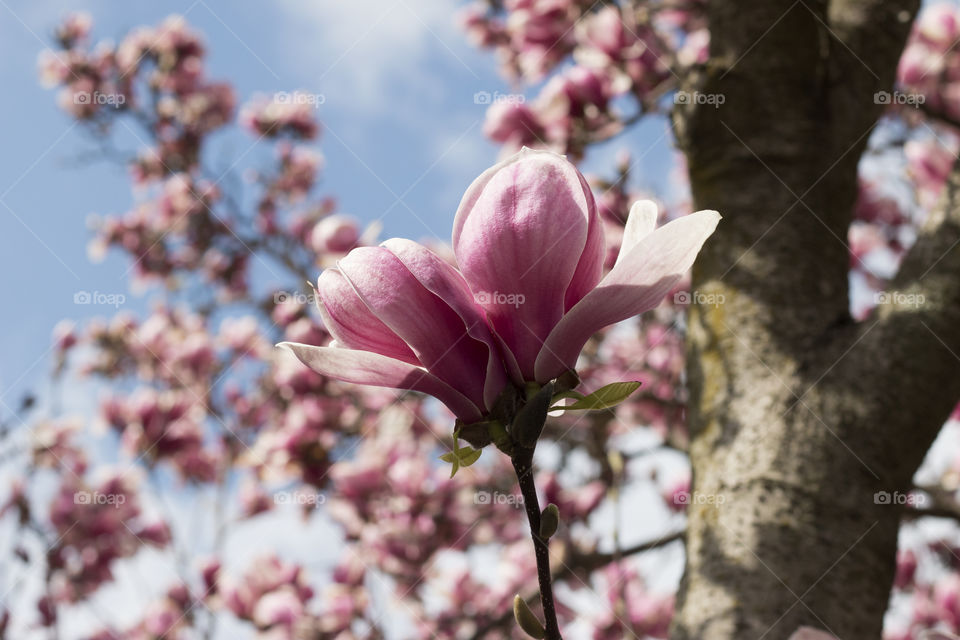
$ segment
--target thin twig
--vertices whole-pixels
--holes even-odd
[[[562,640],[557,619],[551,580],[548,541],[540,537],[540,509],[533,474],[533,458],[534,448],[516,444],[511,460],[516,473],[529,523],[535,551],[541,602],[545,619],[546,640]]]

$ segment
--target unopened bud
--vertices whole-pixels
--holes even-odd
[[[542,539],[546,540],[552,537],[557,531],[559,524],[559,510],[556,504],[551,503],[543,510],[541,514],[539,534]]]
[[[518,593],[514,600],[514,615],[517,622],[521,629],[530,637],[540,640],[545,637],[545,628],[530,609],[524,599]]]

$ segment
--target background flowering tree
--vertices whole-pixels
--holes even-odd
[[[632,399],[611,410],[549,420],[536,461],[541,502],[557,504],[563,522],[550,543],[559,619],[566,638],[668,637],[687,638],[786,637],[805,624],[844,638],[867,638],[886,637],[913,638],[928,628],[960,629],[960,592],[955,529],[922,523],[958,517],[955,455],[942,446],[920,476],[915,472],[960,397],[960,271],[953,169],[960,112],[955,91],[960,13],[952,4],[931,6],[915,21],[917,2],[580,2],[572,0],[513,0],[467,7],[460,16],[468,38],[495,53],[506,78],[536,95],[492,99],[484,130],[509,153],[524,145],[580,157],[644,119],[670,117],[683,158],[675,158],[680,189],[660,207],[664,221],[706,207],[726,215],[694,270],[693,284],[679,287],[654,311],[594,336],[577,364],[585,391],[628,378],[645,383]],[[128,165],[137,197],[128,212],[99,219],[90,251],[128,254],[130,276],[155,296],[156,306],[145,318],[124,313],[88,326],[61,325],[55,335],[55,378],[98,380],[105,393],[96,416],[23,414],[32,445],[6,461],[24,472],[2,497],[4,518],[16,527],[7,566],[22,564],[40,577],[38,589],[14,588],[3,600],[0,629],[5,637],[172,638],[254,636],[266,638],[526,638],[513,621],[512,602],[518,592],[538,614],[536,569],[509,461],[489,455],[453,476],[437,458],[453,449],[452,415],[423,396],[352,386],[313,373],[271,345],[282,340],[320,345],[330,341],[306,284],[352,249],[380,241],[316,187],[322,165],[311,93],[238,97],[229,83],[206,77],[204,40],[180,18],[132,30],[116,43],[94,41],[89,17],[75,14],[56,29],[54,48],[40,56],[41,80],[56,88],[63,110],[93,135],[97,152]],[[333,565],[313,574],[264,541],[261,557],[238,567],[229,554],[231,540],[291,506],[303,513],[301,527],[326,517],[337,525],[315,541],[341,554]],[[123,564],[152,551],[175,572],[133,625],[94,609],[96,593],[125,578]],[[617,166],[592,179],[613,267],[630,206],[639,196],[633,158],[626,152]],[[275,166],[241,172],[242,155],[215,169],[212,135],[234,125],[275,149]],[[663,498],[638,517],[661,522],[661,536],[627,545],[620,516],[639,492]],[[684,535],[687,565],[675,600],[668,574]],[[77,625],[79,611],[93,611],[96,625]],[[130,133],[142,148],[130,150],[116,140]],[[265,269],[284,283],[263,285]],[[689,456],[694,492],[683,468]]]

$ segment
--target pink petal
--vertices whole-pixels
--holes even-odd
[[[409,346],[404,342],[369,310],[340,271],[336,269],[327,269],[321,273],[317,284],[318,306],[324,325],[336,341],[349,348],[377,353],[419,366],[421,364]]]
[[[460,272],[423,245],[407,239],[393,238],[384,242],[380,245],[392,252],[428,291],[443,299],[461,318],[470,336],[486,345],[488,351],[486,375],[484,386],[484,404],[489,410],[507,383],[507,376],[500,352],[501,348],[487,325],[482,309],[477,305],[467,284]]]
[[[615,266],[644,238],[656,229],[658,214],[657,204],[650,200],[641,200],[634,203],[629,212],[622,239],[620,251],[615,262]]]
[[[597,211],[593,193],[583,176],[577,173],[588,202],[588,228],[586,241],[575,272],[565,294],[564,305],[565,312],[571,308],[597,285],[601,278],[606,250],[603,226]]]
[[[341,271],[373,314],[408,344],[426,369],[465,395],[478,406],[483,406],[483,395],[488,356],[487,346],[469,336],[464,322],[450,305],[423,286],[398,257],[384,247],[361,247],[353,251],[339,262]]]
[[[720,217],[716,211],[700,211],[670,222],[647,236],[632,248],[603,279],[598,286],[565,315],[548,337],[536,362],[536,380],[547,381],[574,367],[578,356],[584,345],[593,334],[605,327],[654,308],[691,267],[702,245],[715,229]]]
[[[458,417],[467,422],[475,422],[481,418],[481,413],[475,404],[444,382],[422,368],[374,353],[334,347],[319,347],[295,343],[285,342],[277,345],[290,351],[304,364],[322,375],[351,383],[422,392],[440,400]]]
[[[486,171],[469,187],[462,200],[454,224],[453,243],[458,262],[465,278],[487,314],[487,319],[515,356],[523,375],[532,378],[535,359],[542,342],[564,313],[568,296],[573,301],[597,281],[602,260],[602,241],[593,197],[576,168],[563,157],[549,152],[526,149]],[[586,261],[579,265],[582,253]]]

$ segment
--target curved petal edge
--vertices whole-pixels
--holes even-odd
[[[654,308],[691,267],[704,243],[715,229],[721,217],[717,211],[701,211],[674,220],[647,235],[627,252],[597,286],[569,311],[552,330],[537,357],[535,372],[536,380],[543,382],[555,378],[568,369],[574,368],[582,348],[593,334],[606,327]]]
[[[304,364],[316,372],[341,381],[358,384],[421,392],[433,396],[445,404],[457,417],[466,422],[476,422],[482,415],[478,407],[465,396],[423,368],[375,353],[334,347],[321,347],[283,341],[276,346],[291,352]]]

